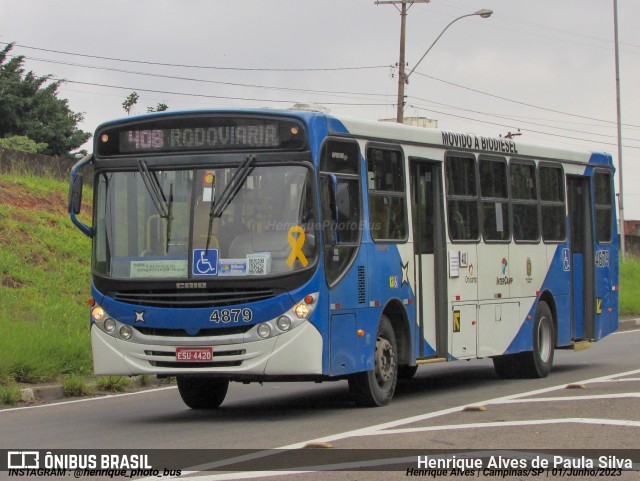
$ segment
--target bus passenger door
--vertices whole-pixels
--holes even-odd
[[[447,320],[448,316],[447,305],[447,285],[445,252],[446,248],[444,227],[443,194],[441,163],[426,160],[410,159],[410,176],[414,251],[416,298],[416,313],[421,335],[417,352],[419,358],[447,358]]]
[[[590,188],[590,178],[577,176],[567,176],[567,184],[570,230],[570,247],[572,278],[571,292],[572,310],[572,336],[573,340],[593,339],[595,330],[595,275],[592,215]]]

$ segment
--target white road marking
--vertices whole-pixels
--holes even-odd
[[[170,386],[166,387],[156,388],[146,390],[129,393],[114,394],[96,397],[86,398],[66,401],[56,402],[49,404],[29,406],[24,406],[4,409],[0,409],[0,415],[4,413],[23,410],[34,409],[40,409],[49,408],[79,403],[105,400],[122,397],[142,395],[177,388],[177,386]]]
[[[506,400],[500,403],[499,404],[534,403],[543,402],[566,401],[596,400],[603,399],[630,398],[640,398],[640,393],[636,392],[631,393],[620,393],[604,395],[585,395],[567,396],[557,397],[535,398],[516,399]],[[493,402],[492,404],[497,404],[497,402]]]
[[[520,399],[563,389],[570,384],[587,384],[595,382],[601,382],[627,376],[640,374],[640,368],[630,371],[549,387],[468,404],[414,416],[354,430],[295,443],[277,448],[278,450],[293,449],[302,449],[307,443],[318,442],[330,442],[353,437],[368,436],[390,433],[392,429],[398,426],[410,424],[462,411],[465,407],[481,405],[504,404],[511,401],[526,402],[533,401],[529,399]],[[189,476],[189,479],[195,479],[205,481],[226,481],[246,479],[261,476],[250,476],[252,472],[230,473],[215,475],[198,475],[199,471],[215,469],[241,462],[263,458],[273,454],[273,450],[265,450],[250,454],[192,467],[182,472],[182,476]],[[584,420],[575,422],[620,425],[635,427],[640,427],[640,423],[633,421],[602,419],[590,420],[586,421],[585,418],[574,418]],[[279,471],[269,476],[294,474],[292,472]],[[558,423],[565,420],[552,420],[549,424]],[[499,423],[501,427],[509,426],[508,422]],[[529,423],[542,421],[523,421]],[[427,430],[432,428],[423,428]]]
[[[561,418],[559,419],[545,419],[518,421],[506,421],[479,423],[471,423],[451,425],[433,426],[387,430],[368,434],[371,436],[394,434],[403,434],[424,432],[484,428],[524,426],[535,426],[545,424],[582,424],[605,425],[624,427],[640,427],[640,421],[619,420],[592,418]]]

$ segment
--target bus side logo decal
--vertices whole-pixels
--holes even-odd
[[[568,248],[563,248],[562,254],[563,258],[563,270],[566,271],[570,271],[570,253]]]

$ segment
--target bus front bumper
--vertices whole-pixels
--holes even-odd
[[[234,377],[235,376],[304,376],[322,375],[322,337],[316,328],[308,321],[294,329],[281,335],[258,341],[242,343],[218,344],[212,346],[214,356],[211,361],[186,363],[178,362],[176,358],[176,351],[178,347],[195,346],[192,338],[186,344],[184,338],[165,338],[163,344],[146,344],[121,340],[107,334],[92,324],[91,331],[94,371],[98,375],[125,375],[156,374],[161,375],[204,374]],[[205,342],[199,347],[208,347]]]

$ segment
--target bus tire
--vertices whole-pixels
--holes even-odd
[[[229,384],[229,380],[225,379],[201,377],[177,376],[177,384],[180,395],[184,403],[191,409],[214,409],[219,407],[225,399]]]
[[[510,354],[508,355],[496,356],[492,358],[493,363],[496,373],[500,378],[507,379],[514,379],[520,377],[522,373],[521,374],[520,354]]]
[[[416,373],[418,368],[418,366],[417,365],[413,366],[409,366],[408,365],[404,366],[400,366],[398,372],[398,379],[407,380],[412,379]]]
[[[379,323],[374,354],[374,370],[353,374],[348,379],[350,392],[357,406],[364,407],[378,407],[387,405],[391,400],[395,391],[398,375],[397,345],[394,331],[390,320],[383,315]]]
[[[532,341],[533,347],[532,351],[523,353],[521,355],[522,372],[524,377],[533,378],[542,378],[547,377],[551,370],[553,362],[556,336],[552,312],[548,305],[545,301],[539,301],[536,308],[533,329],[533,336]]]

